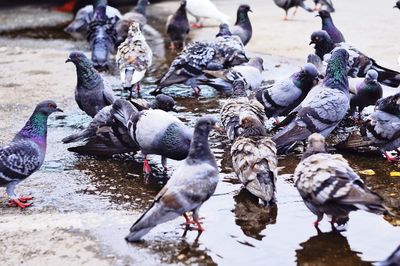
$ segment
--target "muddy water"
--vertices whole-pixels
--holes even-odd
[[[276,207],[266,208],[259,206],[254,198],[241,188],[233,173],[229,153],[230,145],[223,134],[211,133],[210,144],[220,167],[220,182],[214,196],[204,204],[200,212],[204,219],[205,232],[197,239],[197,232],[185,232],[180,224],[184,219],[178,219],[159,226],[150,232],[141,243],[131,245],[126,243],[123,238],[134,221],[150,204],[153,198],[169,178],[161,172],[159,156],[150,157],[154,175],[146,179],[142,174],[142,159],[140,155],[125,155],[109,159],[80,156],[67,152],[66,147],[60,143],[60,139],[80,129],[90,120],[79,111],[72,99],[66,99],[65,114],[51,118],[49,124],[49,148],[46,161],[39,173],[40,177],[28,179],[18,191],[32,193],[36,198],[35,205],[23,211],[1,207],[3,237],[22,239],[30,236],[16,235],[15,228],[22,227],[31,232],[60,229],[70,234],[58,241],[62,243],[78,235],[88,237],[96,243],[86,246],[87,250],[100,249],[81,263],[98,260],[104,264],[125,264],[152,265],[160,264],[241,265],[248,263],[255,265],[369,265],[373,262],[386,258],[400,243],[399,220],[387,221],[382,217],[362,212],[353,213],[345,231],[340,233],[332,230],[328,221],[324,220],[318,232],[312,225],[315,217],[310,213],[301,200],[290,176],[299,161],[299,155],[280,157],[281,175],[278,180],[278,203]],[[392,165],[379,158],[345,155],[356,170],[373,169],[377,174],[363,177],[368,185],[383,196],[387,204],[395,211],[400,212],[400,177],[389,177],[390,172],[399,170],[398,166]],[[225,98],[210,88],[203,88],[200,98],[194,98],[190,89],[180,85],[163,91],[175,98],[180,110],[176,115],[192,127],[197,118],[205,114],[217,116]],[[156,56],[154,67],[146,79],[143,97],[150,100],[148,92],[154,87],[154,83],[175,55],[164,49],[164,44],[158,35],[149,41]],[[300,66],[302,62],[270,56],[264,56],[266,63],[265,77],[269,81],[288,74]],[[120,95],[117,77],[103,72],[104,78],[117,90],[115,94]],[[13,256],[24,254],[24,258],[41,259],[23,250]],[[170,160],[169,176],[180,162]],[[10,242],[3,239],[8,246],[24,244],[21,239]],[[44,251],[56,254],[55,247],[50,246]],[[28,249],[43,234],[25,245]],[[32,224],[22,223],[29,218]],[[0,202],[7,202],[3,194]],[[154,24],[155,28],[161,28],[160,24]],[[71,246],[60,247],[69,250]],[[47,29],[40,29],[41,34]]]

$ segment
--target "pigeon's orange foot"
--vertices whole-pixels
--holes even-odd
[[[31,196],[27,196],[29,197],[19,197],[18,199],[19,201],[24,203],[28,201],[33,199],[33,197]]]
[[[30,206],[33,203],[24,203],[19,199],[13,199],[9,201],[9,205],[7,206],[12,207],[18,207],[22,209],[26,209],[25,208]]]
[[[199,23],[195,23],[191,24],[191,27],[194,28],[198,29],[203,28],[203,24]]]
[[[57,11],[69,13],[73,12],[75,6],[77,2],[77,0],[70,0],[68,1],[63,5],[55,8]]]
[[[147,175],[149,175],[151,172],[151,168],[146,158],[143,163],[143,172]]]

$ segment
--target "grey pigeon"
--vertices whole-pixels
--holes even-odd
[[[192,131],[180,120],[176,117],[162,110],[154,109],[144,110],[131,116],[127,116],[122,107],[113,112],[114,117],[127,129],[132,140],[136,142],[144,156],[143,171],[147,174],[151,174],[151,169],[147,159],[147,154],[154,154],[161,155],[161,162],[165,172],[167,171],[167,158],[178,160],[182,160],[187,157],[192,136]]]
[[[150,2],[147,0],[138,0],[136,5],[135,8],[128,12],[124,14],[120,20],[115,24],[115,28],[117,35],[117,45],[118,45],[124,41],[128,35],[129,28],[132,23],[136,22],[140,25],[140,29],[143,30],[144,27],[147,23],[147,17],[146,12],[147,6]]]
[[[319,11],[323,8],[325,8],[329,13],[335,12],[335,9],[331,0],[314,0],[315,6],[314,10],[318,10]]]
[[[140,93],[140,82],[151,65],[153,53],[150,47],[147,43],[143,34],[141,33],[139,25],[137,22],[133,22],[130,27],[128,35],[124,42],[119,45],[118,50],[116,57],[116,61],[119,69],[122,86],[125,90],[129,90],[130,92],[129,98],[133,97],[132,96],[132,91],[134,86],[138,94]]]
[[[207,77],[198,79],[198,83],[202,85],[207,85],[212,87],[219,91],[232,93],[233,87],[233,82],[237,79],[241,79],[245,81],[245,86],[246,90],[256,91],[260,87],[263,80],[262,71],[264,70],[263,65],[263,59],[259,57],[255,57],[248,60],[250,61],[241,65],[235,66],[227,70],[218,70],[214,71],[210,70],[204,70],[205,76]]]
[[[397,8],[400,9],[400,1],[397,1],[395,5],[394,7],[393,5],[393,8]]]
[[[44,161],[47,144],[47,122],[49,115],[55,112],[62,112],[62,110],[58,108],[55,102],[49,100],[41,102],[37,105],[33,113],[25,125],[9,144],[0,147],[0,186],[6,186],[6,191],[11,200],[10,203],[21,208],[26,208],[31,204],[26,201],[33,199],[31,197],[18,197],[14,191],[16,185],[31,175],[40,168]]]
[[[252,12],[249,5],[245,4],[241,5],[240,5],[237,11],[237,16],[236,20],[235,25],[231,27],[231,31],[232,35],[234,35],[239,36],[243,44],[244,45],[248,45],[247,44],[250,40],[252,36],[252,27],[248,14],[248,12]]]
[[[281,122],[282,126],[286,125],[286,127],[275,135],[272,139],[277,145],[278,152],[286,152],[290,150],[296,142],[305,140],[313,133],[320,133],[326,137],[331,133],[345,116],[349,107],[349,93],[348,80],[346,70],[347,66],[348,54],[345,49],[339,49],[334,51],[328,65],[325,78],[322,83],[312,89],[300,105],[289,114],[287,118]]]
[[[326,31],[329,35],[334,43],[336,44],[337,43],[345,42],[345,40],[342,33],[341,32],[334,24],[330,13],[326,10],[321,10],[317,16],[321,17],[322,23],[322,30]]]
[[[157,87],[151,94],[160,94],[163,88],[176,84],[185,84],[190,86],[197,96],[199,94],[200,90],[196,81],[203,73],[204,70],[217,70],[226,69],[243,63],[248,61],[244,49],[244,47],[238,36],[232,36],[232,35],[227,24],[221,24],[219,32],[214,42],[197,42],[190,44],[175,58],[166,74],[161,78]]]
[[[115,154],[120,154],[139,151],[140,148],[134,139],[132,139],[126,127],[113,117],[113,113],[115,113],[116,109],[123,110],[125,117],[131,117],[139,111],[150,109],[160,109],[167,112],[173,110],[174,110],[175,102],[170,96],[160,94],[155,97],[155,99],[149,102],[143,99],[133,99],[129,102],[124,100],[119,100],[111,106],[104,107],[93,119],[89,125],[83,130],[67,137],[63,139],[63,143],[70,143],[80,141],[85,141],[84,145],[76,147],[71,147],[67,150],[86,155],[92,155],[104,157],[109,157]]]
[[[168,17],[166,25],[166,32],[169,36],[171,43],[169,48],[173,50],[177,48],[184,48],[186,44],[186,38],[190,31],[190,27],[189,22],[187,15],[186,8],[186,0],[181,0],[180,6],[176,12]]]
[[[378,76],[378,72],[372,69],[370,69],[367,74],[364,80],[356,86],[355,94],[351,96],[350,101],[350,114],[353,115],[357,108],[360,116],[364,108],[371,105],[375,105],[378,100],[382,98],[383,92],[382,87],[377,80]]]
[[[90,61],[83,53],[79,52],[71,52],[66,62],[72,62],[76,66],[77,80],[77,84],[75,90],[75,99],[80,109],[93,118],[103,107],[110,105],[114,102],[114,98],[113,93],[111,89],[104,86],[104,82],[99,74],[94,68]]]
[[[317,216],[316,225],[322,220],[324,214],[331,218],[331,224],[336,223],[340,225],[346,224],[349,219],[348,215],[351,211],[362,210],[378,214],[390,214],[383,203],[383,199],[378,195],[368,189],[360,177],[352,169],[342,155],[338,154],[328,154],[326,148],[325,138],[317,133],[313,133],[308,139],[308,144],[306,152],[294,172],[294,179],[295,185],[309,210]]]
[[[246,92],[245,88],[245,84],[243,80],[238,79],[233,82],[233,90],[232,94],[229,99],[226,100],[220,111],[221,122],[225,130],[228,137],[231,141],[235,140],[240,134],[240,116],[246,115],[250,117],[253,117],[258,120],[260,124],[264,124],[267,119],[264,112],[263,107],[256,99],[249,99]]]
[[[72,36],[77,39],[83,39],[86,37],[87,31],[89,28],[90,21],[92,20],[93,14],[93,5],[87,5],[79,9],[74,18],[74,20],[63,30]],[[111,24],[116,24],[121,18],[121,13],[115,8],[110,6],[106,6],[106,14],[109,19]]]
[[[209,199],[214,193],[219,180],[218,176],[219,172],[214,156],[209,146],[208,141],[209,133],[216,124],[216,120],[212,118],[207,117],[198,119],[196,124],[188,156],[179,166],[165,186],[161,190],[150,207],[132,226],[128,235],[125,239],[130,242],[138,241],[153,228],[158,225],[174,219],[182,215],[185,217],[187,223],[193,223],[197,226],[196,230],[200,232],[204,230],[199,221],[199,210],[203,203]],[[193,221],[189,220],[186,214],[188,212],[193,212]]]
[[[336,48],[346,49],[350,56],[348,66],[349,64],[349,68],[348,75],[352,77],[365,77],[369,69],[375,69],[378,73],[378,81],[383,84],[392,87],[398,87],[400,84],[400,73],[396,71],[378,65],[376,61],[361,52],[354,47],[344,42],[335,45],[329,35],[324,31],[317,31],[311,34],[311,40],[310,44],[315,44],[315,51],[318,56],[323,60],[327,57],[326,55],[333,52],[332,51]]]
[[[250,193],[259,198],[266,207],[275,203],[276,184],[278,160],[277,157],[275,143],[266,136],[265,125],[259,122],[261,121],[253,116],[245,115],[240,115],[240,120],[239,124],[241,129],[240,136],[236,139],[231,148],[231,154],[233,167],[236,174],[240,181]]]
[[[91,59],[95,68],[101,70],[108,69],[108,60],[110,53],[114,53],[117,40],[117,34],[115,30],[115,26],[110,19],[106,16],[106,4],[101,4],[96,6],[94,12],[93,17],[89,25],[89,28],[87,32],[87,40],[89,43],[92,55],[91,54]]]
[[[379,262],[374,265],[378,266],[399,266],[400,264],[400,245],[385,261]],[[400,9],[400,0],[398,3]]]
[[[307,95],[310,90],[318,83],[318,73],[313,64],[306,64],[301,69],[301,70],[293,74],[288,78],[278,81],[274,84],[260,89],[255,94],[256,98],[264,107],[265,113],[267,117],[285,116],[301,103]]]
[[[300,7],[304,9],[309,12],[313,12],[314,11],[310,8],[305,6],[304,1],[306,0],[274,0],[275,4],[279,7],[285,10],[285,15],[284,20],[288,20],[288,10],[293,7],[295,7],[296,8],[293,14],[293,18],[294,17],[297,11],[298,7]]]

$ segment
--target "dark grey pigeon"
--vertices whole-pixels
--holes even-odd
[[[400,264],[400,245],[386,260],[375,264],[377,266],[399,266]],[[400,7],[400,1],[398,1],[399,9]]]
[[[90,61],[83,53],[79,52],[71,52],[66,62],[72,62],[76,66],[77,80],[77,84],[75,90],[75,99],[80,109],[93,118],[103,107],[110,105],[114,102],[114,97],[111,89],[104,86],[104,82],[99,74],[94,68]]]
[[[182,215],[184,216],[187,225],[194,224],[198,227],[194,228],[200,232],[205,231],[199,221],[199,210],[203,203],[209,199],[214,194],[219,180],[218,176],[219,172],[215,158],[209,146],[208,139],[210,131],[216,127],[216,120],[212,118],[206,117],[198,120],[196,124],[188,156],[179,166],[165,186],[161,190],[150,207],[132,226],[128,235],[125,239],[129,242],[133,242],[138,241],[153,228],[160,224],[174,219]],[[186,212],[192,212],[193,222],[187,217]]]
[[[397,1],[394,7],[392,8],[396,8],[400,9],[400,1]]]
[[[31,175],[40,168],[44,161],[47,144],[47,122],[49,115],[55,112],[62,112],[62,110],[58,108],[55,102],[50,100],[41,102],[37,105],[32,115],[21,130],[8,145],[0,147],[0,186],[6,186],[6,191],[11,200],[10,203],[21,208],[27,208],[31,203],[26,203],[27,201],[32,199],[32,197],[21,197],[16,195],[14,191],[17,184]]]
[[[367,73],[366,77],[361,83],[356,86],[355,94],[351,96],[350,103],[350,112],[352,116],[357,108],[359,113],[359,118],[361,115],[361,113],[366,106],[375,105],[378,100],[382,98],[383,92],[382,87],[377,80],[378,76],[378,72],[372,69],[370,69]]]
[[[143,171],[147,174],[151,174],[151,169],[147,159],[147,154],[154,154],[161,155],[161,160],[165,173],[167,170],[167,158],[178,160],[182,160],[187,157],[192,136],[192,131],[180,120],[176,117],[162,110],[156,109],[152,109],[144,110],[133,115],[127,115],[123,108],[116,109],[113,113],[114,118],[120,122],[127,129],[132,140],[136,142],[144,156]]]
[[[280,81],[277,81],[275,84],[262,88],[256,92],[256,98],[264,107],[267,118],[281,116],[285,116],[288,114],[302,102],[309,92],[318,82],[318,72],[314,65],[308,63],[301,68],[301,70],[293,74],[289,77]]]
[[[297,11],[298,7],[300,7],[304,9],[309,12],[313,12],[314,11],[310,8],[305,6],[304,1],[306,0],[274,0],[275,4],[279,7],[285,10],[285,15],[284,20],[288,20],[288,10],[293,7],[295,7],[296,8],[293,14],[293,18],[294,17]]]
[[[327,11],[331,13],[335,12],[335,9],[331,0],[314,0],[315,6],[314,10],[318,10],[318,12],[322,8],[326,9]]]
[[[341,154],[329,154],[326,149],[325,137],[317,133],[313,133],[308,139],[308,144],[306,152],[294,172],[294,179],[295,185],[309,210],[318,217],[314,224],[318,226],[324,215],[331,217],[331,225],[335,223],[339,225],[346,224],[349,219],[349,214],[351,211],[362,210],[373,213],[380,214],[390,214],[384,203],[382,198],[367,187],[362,180],[350,166]]]
[[[345,49],[339,49],[334,51],[328,65],[325,78],[321,84],[312,89],[300,105],[290,113],[286,119],[282,121],[281,126],[287,126],[275,135],[272,139],[277,145],[278,153],[287,152],[293,147],[296,142],[305,140],[313,133],[319,133],[326,137],[331,133],[345,116],[349,107],[349,88],[347,74],[347,63],[349,55]]]
[[[342,33],[341,32],[334,24],[330,13],[326,10],[321,10],[317,16],[321,17],[322,23],[322,30],[326,31],[328,33],[332,40],[335,44],[338,43],[345,42],[345,40]]]
[[[315,50],[317,55],[323,60],[326,54],[332,53],[335,48],[346,49],[350,56],[348,66],[349,70],[348,75],[352,77],[365,77],[367,73],[370,69],[375,69],[378,73],[378,81],[384,85],[392,87],[396,87],[400,86],[400,73],[396,71],[378,65],[374,59],[369,57],[358,50],[354,47],[344,42],[334,45],[332,40],[328,34],[324,31],[315,31],[311,36],[311,40],[310,44],[315,44]]]
[[[250,40],[252,36],[252,27],[248,14],[248,12],[252,12],[249,5],[245,4],[244,5],[240,5],[237,11],[237,16],[236,20],[235,25],[230,28],[232,35],[234,35],[239,36],[243,44],[244,45],[248,45],[247,44]]]
[[[166,31],[171,41],[170,49],[173,49],[183,47],[181,48],[185,48],[187,35],[189,34],[190,28],[189,20],[188,20],[186,8],[186,0],[181,0],[180,6],[176,12],[168,18],[166,26]]]
[[[115,30],[115,26],[106,15],[106,4],[101,4],[95,7],[93,17],[89,25],[89,28],[87,32],[87,40],[89,43],[92,53],[91,58],[93,65],[96,69],[103,70],[108,69],[108,59],[110,53],[114,53],[117,41],[117,34]]]

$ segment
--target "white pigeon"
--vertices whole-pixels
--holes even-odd
[[[199,28],[203,26],[202,21],[205,18],[209,18],[217,20],[221,22],[222,23],[229,23],[229,16],[228,16],[220,11],[218,9],[215,5],[211,0],[187,0],[187,10],[191,15],[195,17],[196,21],[197,22],[191,26],[195,27],[199,27]]]

